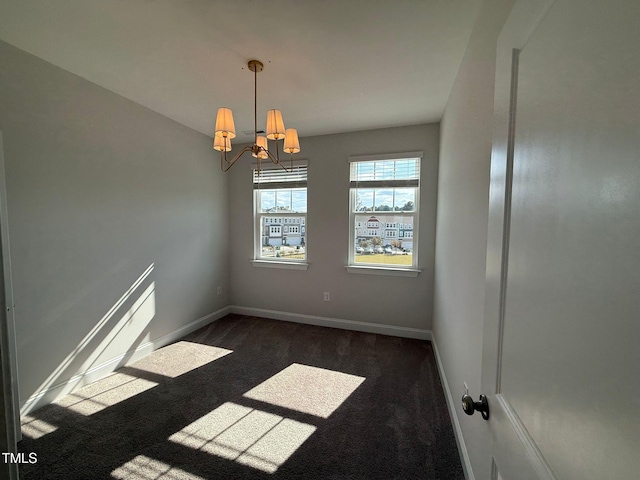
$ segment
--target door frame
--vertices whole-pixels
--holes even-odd
[[[0,281],[4,285],[0,292],[0,305],[5,305],[0,314],[0,335],[2,379],[3,383],[2,387],[4,404],[4,412],[6,424],[6,440],[10,453],[17,453],[17,442],[21,440],[18,378],[17,363],[17,354],[15,330],[14,308],[11,267],[10,247],[8,225],[8,215],[3,141],[2,131],[0,131],[0,258],[0,267],[2,274]],[[10,478],[17,478],[17,469],[14,477],[11,471]]]
[[[511,202],[518,77],[518,62],[520,53],[553,5],[556,0],[520,0],[515,3],[499,37],[497,46],[494,109],[494,136],[492,145],[485,287],[485,319],[483,335],[482,390],[488,396],[491,414],[489,422],[491,431],[492,479],[496,480],[499,470],[504,479],[513,478],[520,480],[556,480],[555,476],[540,451],[502,392],[501,385],[501,369],[503,333],[510,234]],[[526,459],[524,463],[518,459]]]

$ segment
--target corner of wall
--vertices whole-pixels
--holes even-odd
[[[433,342],[454,428],[467,478],[490,479],[491,462],[486,446],[474,440],[486,434],[486,428],[474,418],[462,415],[455,398],[466,381],[473,396],[481,393],[484,312],[489,181],[490,171],[495,73],[495,58],[498,36],[513,6],[513,0],[484,0],[440,124],[440,152],[436,225],[436,250],[434,287]]]

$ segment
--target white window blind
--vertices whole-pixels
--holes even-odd
[[[294,166],[292,170],[288,172],[281,168],[275,169],[261,169],[259,173],[257,169],[253,169],[253,183],[254,189],[263,188],[275,189],[280,188],[301,188],[307,186],[307,165]]]
[[[360,161],[351,163],[351,167],[350,184],[351,188],[402,187],[416,187],[419,185],[420,167],[420,158],[406,158],[408,159],[386,160]]]

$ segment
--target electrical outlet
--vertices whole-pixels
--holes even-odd
[[[330,300],[330,292],[324,292],[324,300],[325,302],[329,302]]]
[[[218,286],[217,289],[217,295],[221,295],[222,293],[222,286]]]

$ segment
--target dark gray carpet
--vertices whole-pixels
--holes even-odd
[[[459,480],[464,478],[430,342],[233,315],[229,315],[103,380],[23,418],[25,436],[19,451],[37,453],[38,463],[21,465],[22,480],[60,479],[219,479],[390,480],[394,479]]]

